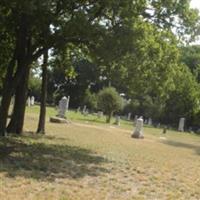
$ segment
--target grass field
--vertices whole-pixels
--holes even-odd
[[[130,136],[133,130],[132,123],[123,121],[121,126],[108,125],[103,123],[105,119],[99,119],[95,116],[90,115],[86,117],[74,112],[68,113],[71,123],[67,124],[56,124],[48,122],[49,116],[55,115],[56,111],[52,108],[48,109],[46,126],[47,132],[45,136],[38,136],[32,132],[36,131],[38,115],[38,107],[27,108],[24,136],[18,137],[7,137],[0,140],[0,200],[106,200],[115,200],[170,199],[174,200],[179,199],[195,200],[200,199],[200,137],[195,135],[170,131],[164,136],[161,129],[145,128],[144,131],[145,138],[142,140],[132,139]]]

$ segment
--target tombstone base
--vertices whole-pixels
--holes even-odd
[[[132,138],[143,139],[144,137],[142,133],[138,132],[134,132],[131,136]]]
[[[68,121],[66,119],[58,117],[50,117],[50,122],[55,123],[68,123]]]

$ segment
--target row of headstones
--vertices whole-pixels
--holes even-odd
[[[65,112],[68,111],[69,107],[70,96],[66,97],[64,96],[59,102],[59,107],[58,116],[62,118],[65,118]],[[138,118],[139,117],[135,116],[134,121],[136,123],[136,127],[135,131],[136,135],[137,135],[142,132],[143,123],[143,119],[142,117]],[[180,118],[179,122],[178,131],[182,131],[183,132],[184,130],[185,118]],[[28,105],[34,105],[34,101],[35,99],[32,95],[31,99],[29,96],[28,101],[29,102],[31,103]],[[115,123],[116,125],[120,125],[120,116],[116,116],[116,120]],[[86,106],[84,106],[82,112],[82,114],[88,114],[88,110]],[[148,125],[152,125],[152,120],[150,117],[146,123],[148,123]],[[103,116],[103,112],[102,113],[101,111],[97,113],[98,117],[102,117]],[[128,114],[128,119],[132,118],[131,117],[131,113]],[[80,107],[78,107],[77,112],[80,112]]]
[[[76,112],[80,112],[84,115],[87,116],[89,113],[89,109],[85,106],[87,105],[84,105],[82,111],[80,106],[79,106],[76,111]]]
[[[179,120],[178,131],[184,132],[185,120],[185,118],[180,118]],[[149,125],[150,127],[153,123],[151,118],[147,119],[145,119],[143,123]],[[120,121],[120,117],[117,116],[116,119],[116,124],[120,124],[119,119]],[[128,113],[127,120],[129,120],[130,122],[131,118],[131,113]],[[138,116],[137,118],[137,114],[134,119],[135,124],[136,123]],[[159,127],[160,127],[160,123],[156,126]]]
[[[30,95],[27,99],[27,105],[28,107],[36,105],[35,104],[35,97],[33,96],[30,97]]]
[[[87,105],[84,105],[82,111],[80,106],[79,106],[76,111],[77,113],[80,112],[84,115],[87,116],[89,113],[89,109],[85,106]],[[98,111],[97,116],[99,117],[97,118],[102,118],[103,116],[103,112],[102,111]]]
[[[151,126],[152,124],[152,120],[153,119],[149,118],[144,120],[144,124],[147,124]],[[130,121],[131,119],[132,113],[128,113],[127,116],[127,120]],[[138,117],[139,116],[135,115],[134,120],[136,122]],[[118,117],[118,116],[117,115],[117,117]]]
[[[143,121],[142,117],[141,117],[137,119],[136,126],[134,131],[132,135],[133,138],[144,138],[143,131]],[[184,131],[185,119],[186,118],[180,118],[179,122],[178,131],[184,132],[182,131]],[[165,131],[162,133],[166,133],[166,126],[164,129]]]

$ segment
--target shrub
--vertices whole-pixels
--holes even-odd
[[[100,109],[107,115],[107,119],[106,122],[109,123],[110,123],[111,118],[114,112],[118,111],[122,109],[122,99],[118,93],[115,88],[111,87],[110,87],[102,89],[99,93],[98,96],[97,104],[99,109]]]

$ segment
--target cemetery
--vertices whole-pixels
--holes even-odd
[[[196,0],[139,1],[133,0],[86,1],[74,0],[47,0],[43,1],[29,0],[15,0],[5,1],[1,0],[0,5],[0,200],[188,200],[200,200],[200,42],[200,1]]]

